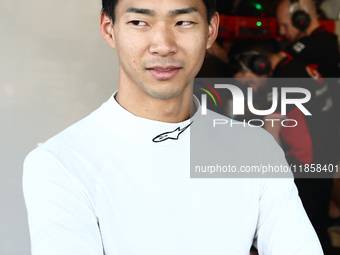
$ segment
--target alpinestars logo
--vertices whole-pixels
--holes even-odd
[[[166,132],[155,137],[152,141],[156,143],[163,142],[169,139],[174,140],[178,140],[180,135],[186,130],[188,129],[193,122],[190,123],[190,124],[183,128],[182,129],[179,127],[173,131],[169,132]]]

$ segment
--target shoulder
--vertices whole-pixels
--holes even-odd
[[[275,68],[273,76],[275,78],[312,78],[316,80],[322,77],[320,73],[318,71],[316,66],[312,64],[308,65],[305,63],[289,54],[289,52],[284,52],[287,56],[286,60],[281,63]],[[284,85],[287,86],[287,84]]]
[[[48,140],[43,144],[28,154],[24,162],[24,176],[32,178],[36,178],[36,176],[44,176],[51,175],[67,177],[74,182],[79,182],[82,186],[90,187],[94,185],[96,179],[100,174],[102,167],[107,161],[110,151],[108,148],[112,149],[120,147],[117,145],[119,136],[110,130],[100,122],[101,107],[88,116],[67,128]],[[112,137],[107,137],[109,133]]]
[[[293,59],[286,64],[286,65],[276,68],[278,69],[275,69],[274,77],[281,78],[279,77],[286,78],[288,77],[293,78],[308,78],[309,76],[306,70],[306,65],[300,61],[296,60],[297,59]]]
[[[333,34],[330,33],[321,27],[320,28],[316,30],[309,36],[304,37],[302,38],[298,41],[293,44],[290,51],[296,54],[299,54],[303,52],[308,52],[308,55],[309,54],[313,53],[314,55],[321,54],[331,54],[337,51],[338,51],[338,45],[337,36]]]
[[[328,32],[326,28],[322,26],[318,28],[308,37],[306,37],[306,38],[308,42],[308,39],[317,41],[318,42],[322,44],[329,44],[337,41],[337,37],[335,34]]]

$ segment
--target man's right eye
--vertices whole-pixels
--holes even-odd
[[[133,20],[133,21],[128,22],[132,24],[135,26],[147,26],[148,24],[146,22],[137,20]]]

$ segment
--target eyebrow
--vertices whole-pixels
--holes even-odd
[[[127,13],[133,13],[144,14],[152,16],[155,16],[156,14],[156,12],[152,10],[143,8],[141,8],[131,7],[127,9],[126,12]]]
[[[172,16],[174,16],[182,14],[187,14],[195,12],[198,12],[198,9],[194,7],[187,7],[185,8],[177,9],[169,11],[169,14]]]
[[[148,9],[144,8],[131,7],[126,10],[126,13],[135,13],[148,15],[152,16],[156,16],[156,12],[153,10]],[[168,12],[170,16],[174,16],[183,14],[187,14],[195,12],[198,12],[198,9],[194,7],[188,7],[184,8],[172,10]]]

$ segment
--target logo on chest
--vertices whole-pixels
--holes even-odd
[[[170,139],[173,140],[178,140],[180,136],[184,131],[188,129],[193,122],[190,123],[190,124],[183,128],[182,129],[179,127],[173,131],[163,133],[155,137],[152,141],[156,143],[163,142]]]

